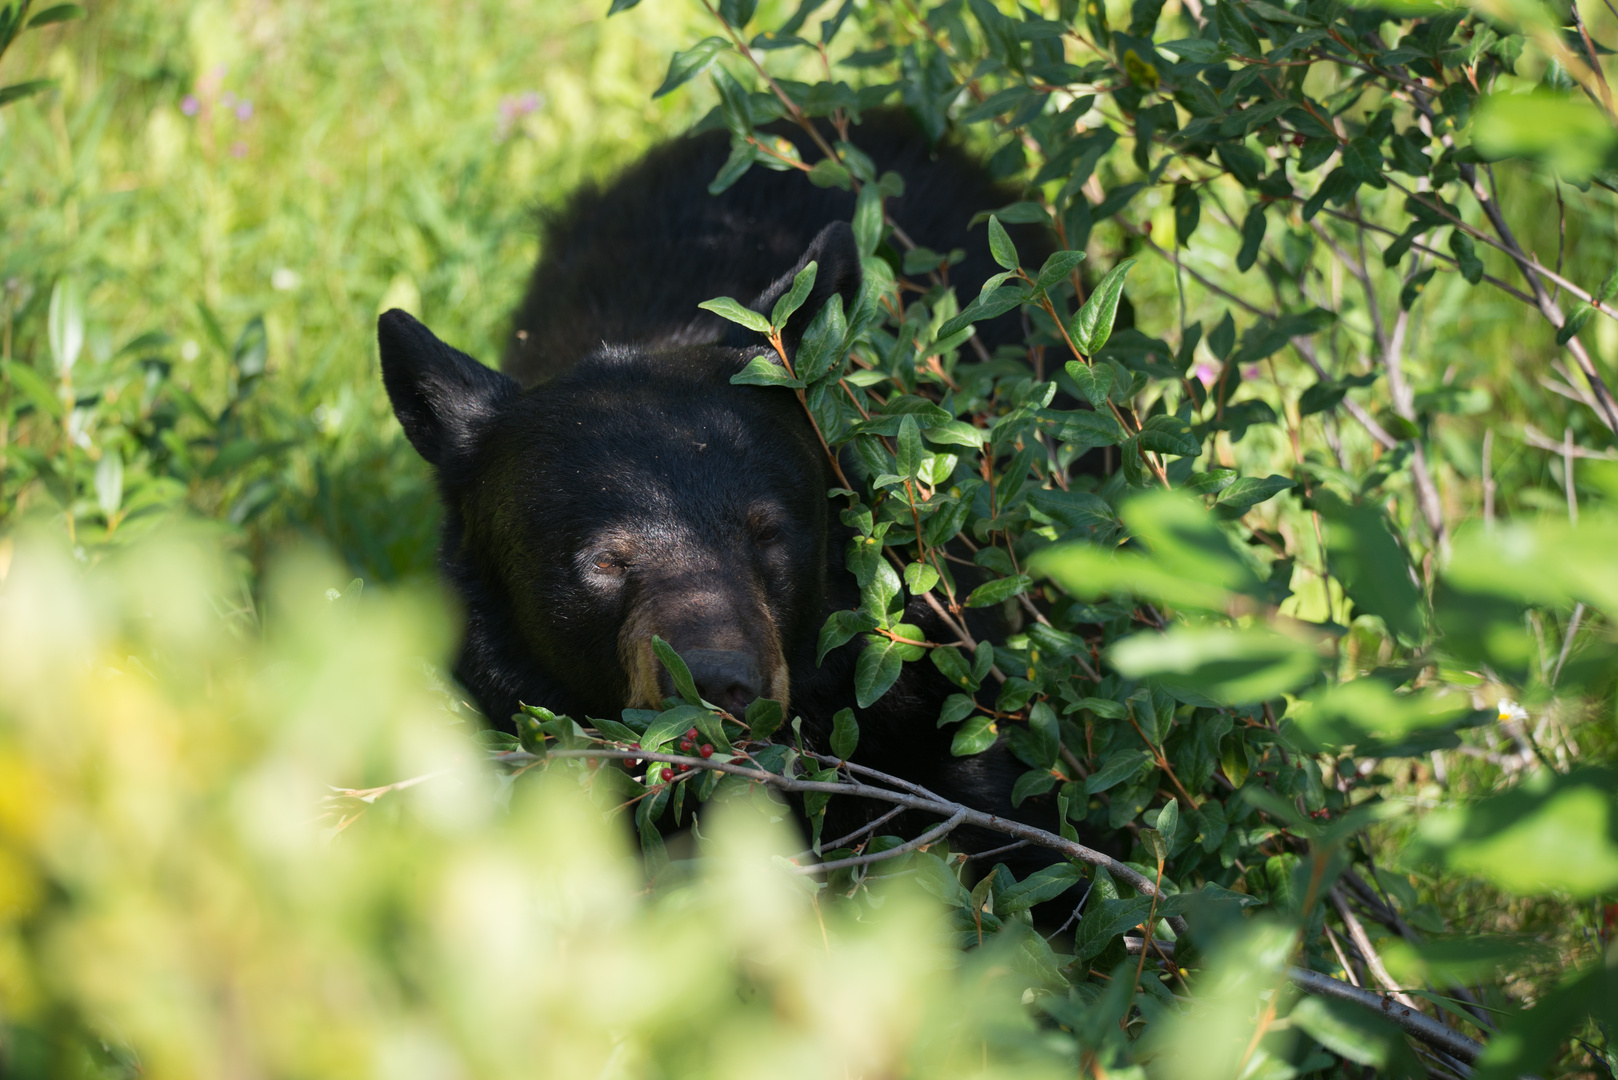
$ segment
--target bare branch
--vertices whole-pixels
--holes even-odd
[[[554,749],[542,756],[523,751],[510,751],[493,754],[495,760],[511,763],[533,763],[549,759],[647,760],[682,765],[694,770],[718,771],[794,793],[818,792],[871,799],[950,818],[961,812],[961,823],[1010,836],[1058,852],[1071,859],[1102,868],[1143,895],[1153,896],[1158,893],[1151,879],[1116,859],[1060,835],[937,797],[927,797],[858,782],[811,781],[775,774],[763,769],[692,756],[603,747],[574,749]],[[894,777],[849,762],[850,768],[898,788],[917,787]],[[1169,916],[1167,920],[1178,936],[1189,932],[1182,916]]]
[[[1376,991],[1357,987],[1316,972],[1289,966],[1287,976],[1296,985],[1307,992],[1353,1003],[1373,1011],[1401,1028],[1408,1034],[1470,1065],[1474,1063],[1485,1048],[1482,1044],[1426,1015]]]
[[[1363,926],[1348,905],[1340,890],[1334,886],[1328,890],[1328,895],[1342,920],[1355,946],[1373,977],[1387,989],[1393,998],[1409,1008],[1419,1011],[1417,1002],[1399,989],[1397,984],[1391,977],[1369,938]]]
[[[896,847],[884,851],[853,856],[817,864],[794,867],[794,872],[805,875],[864,865],[895,858],[924,847],[946,836],[962,823],[967,812],[967,808],[963,807],[947,820],[925,833]]]
[[[1375,991],[1360,988],[1317,972],[1289,966],[1286,970],[1286,977],[1305,992],[1349,1002],[1378,1013],[1413,1037],[1469,1065],[1484,1051],[1484,1045],[1426,1015]],[[1144,939],[1125,937],[1126,950],[1133,955],[1139,954],[1145,946]],[[1169,959],[1174,956],[1174,945],[1153,940],[1152,949]]]
[[[904,812],[905,807],[896,807],[848,834],[831,841],[821,843],[821,850],[836,850],[874,831],[890,820]],[[795,855],[795,859],[806,859],[816,854],[812,848]]]

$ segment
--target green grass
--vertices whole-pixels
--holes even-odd
[[[172,364],[172,380],[215,416],[233,394],[232,347],[249,322],[262,318],[268,347],[266,372],[241,410],[241,447],[201,462],[180,484],[194,509],[245,524],[255,554],[290,532],[323,536],[364,577],[387,580],[429,568],[436,510],[426,470],[399,434],[377,376],[373,318],[388,306],[405,307],[431,323],[444,338],[491,363],[536,252],[536,214],[693,119],[689,97],[651,101],[670,43],[687,35],[695,13],[667,4],[605,23],[598,3],[357,3],[310,6],[134,3],[98,9],[88,20],[27,35],[6,59],[6,82],[43,73],[59,78],[62,89],[0,111],[0,218],[5,224],[0,280],[8,283],[14,358],[49,372],[45,309],[55,280],[74,279],[85,294],[87,348],[72,376],[80,397],[106,383],[114,399],[88,431],[87,457],[139,425],[141,408],[119,414],[118,399],[141,395],[140,359]],[[17,452],[60,453],[61,435],[38,416],[19,425],[0,512],[43,511],[61,504]],[[166,505],[176,494],[171,485],[151,497]]]

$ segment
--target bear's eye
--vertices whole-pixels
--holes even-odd
[[[602,575],[619,575],[627,568],[627,562],[622,556],[611,552],[599,552],[590,557],[591,568]]]
[[[756,545],[767,546],[776,543],[780,538],[781,533],[778,525],[772,522],[767,522],[756,525],[753,530],[753,538]]]

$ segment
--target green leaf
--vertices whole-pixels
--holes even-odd
[[[1013,576],[989,581],[973,590],[964,605],[968,607],[985,607],[997,605],[1024,592],[1033,581],[1026,573]]]
[[[1215,19],[1220,38],[1232,51],[1243,57],[1256,60],[1263,57],[1262,46],[1256,33],[1241,12],[1236,2],[1216,4]]]
[[[1470,703],[1460,694],[1396,693],[1386,683],[1374,678],[1358,678],[1318,690],[1300,699],[1289,711],[1287,719],[1308,742],[1320,747],[1363,746],[1379,742],[1398,743],[1419,732],[1451,729],[1472,714]]]
[[[958,757],[972,756],[984,752],[993,746],[998,736],[998,729],[992,720],[986,716],[978,715],[970,718],[958,729],[951,743],[951,755]]]
[[[56,85],[55,80],[49,79],[39,79],[0,88],[0,106],[5,105],[51,88]]]
[[[1474,802],[1435,809],[1419,821],[1412,856],[1441,863],[1455,872],[1478,876],[1515,895],[1547,895],[1561,890],[1579,898],[1596,897],[1618,888],[1618,838],[1613,811],[1618,785],[1611,771],[1587,768],[1557,778],[1543,774],[1525,785]]]
[[[1291,479],[1275,475],[1261,478],[1245,477],[1236,480],[1219,495],[1216,504],[1232,510],[1244,511],[1253,506],[1266,501],[1281,492],[1297,486]]]
[[[47,8],[34,15],[29,21],[28,25],[30,29],[41,27],[46,25],[84,18],[86,14],[85,9],[78,4],[64,3]]]
[[[665,95],[706,70],[720,53],[730,47],[725,38],[710,35],[689,49],[674,53],[664,81],[652,95],[654,99]]]
[[[1617,136],[1599,107],[1578,95],[1544,89],[1525,94],[1502,90],[1483,97],[1471,128],[1475,147],[1489,159],[1517,156],[1539,159],[1553,171],[1568,179],[1581,180],[1595,171]]]
[[[1343,149],[1343,162],[1350,176],[1358,182],[1380,188],[1387,184],[1382,175],[1384,162],[1376,142],[1368,137],[1361,136],[1350,140]]]
[[[793,284],[788,291],[777,300],[770,315],[769,324],[772,329],[779,332],[808,296],[816,280],[818,265],[816,261],[811,260],[794,278]]]
[[[833,716],[833,729],[830,739],[830,747],[833,754],[840,759],[847,760],[853,756],[859,740],[859,726],[852,710],[845,707]]]
[[[684,661],[667,641],[654,634],[652,638],[653,651],[670,674],[675,690],[684,700],[693,705],[701,705],[702,701],[688,667]]]
[[[109,521],[123,503],[124,465],[121,453],[116,447],[105,449],[93,475],[98,507]]]
[[[1089,960],[1100,954],[1114,938],[1144,921],[1149,915],[1152,905],[1152,897],[1135,896],[1127,898],[1105,899],[1088,905],[1080,925],[1075,946],[1081,960]],[[1217,10],[1222,10],[1225,5],[1220,5]]]
[[[64,414],[64,405],[46,380],[32,367],[17,361],[0,361],[0,368],[11,380],[13,384],[41,414],[61,418]]]
[[[1047,769],[1031,769],[1020,775],[1013,786],[1011,797],[1013,807],[1019,807],[1026,799],[1047,793],[1055,786],[1057,776]],[[1002,906],[997,904],[997,910],[1003,910]]]
[[[924,563],[910,563],[905,567],[904,576],[906,587],[913,596],[920,596],[932,590],[937,584],[939,580],[938,571],[931,565]]]
[[[1558,330],[1556,336],[1557,345],[1564,345],[1582,330],[1594,313],[1594,309],[1589,303],[1580,303],[1569,312],[1564,323]]]
[[[1189,423],[1173,415],[1162,414],[1150,417],[1143,425],[1138,444],[1144,449],[1163,454],[1194,457],[1200,454],[1202,448],[1192,434]]]
[[[751,739],[762,741],[767,739],[780,727],[784,720],[784,711],[780,702],[765,698],[759,698],[748,704],[743,719],[748,726]]]
[[[976,703],[969,695],[956,693],[947,697],[942,707],[936,726],[940,728],[959,721],[978,709]]]
[[[1106,791],[1120,783],[1134,778],[1150,765],[1153,759],[1151,754],[1144,750],[1121,750],[1113,753],[1102,767],[1091,774],[1084,782],[1085,795],[1091,795]],[[1126,714],[1120,705],[1118,715],[1112,719],[1122,719]],[[1116,701],[1108,704],[1117,705]]]
[[[958,314],[944,323],[938,330],[938,339],[947,338],[975,322],[996,317],[1018,306],[1029,298],[1031,292],[1024,286],[1006,286],[989,293],[981,294]]]
[[[1263,170],[1263,160],[1254,152],[1237,142],[1222,142],[1215,145],[1216,155],[1220,162],[1241,185],[1248,188],[1258,188]]]
[[[852,225],[858,251],[863,256],[872,256],[882,237],[884,219],[881,188],[877,185],[868,183],[861,190],[857,199]]]
[[[1157,46],[1160,50],[1172,53],[1191,63],[1206,64],[1220,63],[1229,58],[1230,48],[1220,43],[1200,38],[1192,38],[1166,42]]]
[[[1081,395],[1096,409],[1102,409],[1107,403],[1114,381],[1113,369],[1105,364],[1085,364],[1076,360],[1066,362],[1065,369],[1077,385]]]
[[[916,478],[926,457],[926,450],[923,444],[915,416],[906,414],[902,419],[896,443],[895,473],[906,479]]]
[[[74,281],[68,278],[61,278],[53,286],[49,304],[47,321],[48,341],[57,374],[64,375],[71,371],[80,355],[85,338],[85,325],[82,294]]]
[[[1335,408],[1344,398],[1348,389],[1346,385],[1328,379],[1317,382],[1306,389],[1300,397],[1298,405],[1300,417],[1307,416]]]
[[[1228,360],[1234,347],[1236,339],[1236,330],[1233,317],[1228,310],[1208,336],[1208,345],[1214,356],[1222,362]]]
[[[612,0],[608,13],[608,17],[630,10],[639,4],[642,0]]]
[[[1266,232],[1267,220],[1264,203],[1255,203],[1249,210],[1244,220],[1241,231],[1242,243],[1236,258],[1237,271],[1245,272],[1255,264]]]
[[[897,680],[901,672],[902,658],[896,643],[883,636],[872,634],[866,636],[866,646],[861,652],[856,663],[855,677],[856,701],[860,708],[867,708],[885,695]]]
[[[697,705],[681,705],[662,713],[650,723],[640,739],[642,748],[651,751],[657,751],[693,727],[698,726],[699,715],[713,715],[707,710]]]
[[[1001,916],[1011,915],[1056,898],[1084,879],[1084,868],[1078,864],[1065,862],[1046,867],[1030,875],[1022,881],[1003,889],[995,900],[995,913]]]
[[[1020,265],[1017,251],[1014,244],[996,216],[991,215],[988,224],[989,245],[992,257],[1005,270],[1014,270]]]
[[[843,344],[848,331],[841,295],[834,294],[815,316],[805,330],[794,358],[794,365],[797,377],[811,385],[839,367],[844,355]]]
[[[1175,243],[1181,247],[1187,246],[1200,221],[1200,201],[1196,187],[1190,183],[1178,183],[1175,187],[1172,199],[1175,227]]]
[[[1186,479],[1184,486],[1186,490],[1202,494],[1217,494],[1236,480],[1236,470],[1226,468],[1214,468],[1202,473],[1195,473]]]
[[[1381,617],[1393,633],[1408,643],[1418,643],[1424,636],[1423,595],[1413,575],[1410,558],[1388,529],[1382,510],[1370,504],[1354,506],[1327,499],[1316,499],[1316,508],[1331,524],[1329,540],[1330,563],[1357,609]]]
[[[1139,835],[1141,840],[1149,850],[1154,860],[1160,864],[1167,861],[1169,851],[1167,842],[1161,832],[1154,828],[1140,829]]]
[[[1159,813],[1155,828],[1171,845],[1176,836],[1179,825],[1179,806],[1177,798],[1171,797]]]
[[[980,684],[980,680],[972,675],[972,669],[959,649],[951,645],[930,650],[931,660],[940,673],[953,684],[975,691]],[[970,698],[966,698],[968,704],[970,707]]]
[[[1086,356],[1092,356],[1104,346],[1110,336],[1126,276],[1137,259],[1129,258],[1116,265],[1095,288],[1073,320],[1071,334],[1077,349]]]
[[[1402,310],[1408,311],[1412,306],[1436,271],[1436,267],[1430,267],[1411,277],[1404,285],[1400,293],[1400,305]]]
[[[842,610],[831,613],[819,634],[816,662],[818,667],[828,652],[845,644],[859,634],[876,629],[878,622],[871,614],[863,610]]]
[[[1309,683],[1319,669],[1320,658],[1309,644],[1277,632],[1255,628],[1213,627],[1197,628],[1181,626],[1162,633],[1140,632],[1114,644],[1107,652],[1110,661],[1124,677],[1136,679],[1156,678],[1166,689],[1192,692],[1224,705],[1257,704]]]
[[[482,750],[493,753],[503,753],[515,751],[521,749],[521,741],[517,736],[505,731],[485,729],[474,734],[474,740]],[[631,737],[630,742],[636,741]]]
[[[1084,251],[1060,250],[1052,254],[1046,261],[1035,281],[1034,288],[1036,293],[1046,291],[1067,279],[1071,272],[1086,256]]]
[[[751,19],[756,8],[757,0],[720,0],[719,11],[721,16],[727,24],[738,29],[744,28]]]
[[[764,355],[753,357],[744,369],[731,377],[730,383],[734,385],[750,385],[773,386],[800,389],[807,385],[803,380],[792,377],[781,364]]]
[[[758,160],[759,154],[752,145],[739,141],[732,149],[730,156],[707,188],[710,195],[718,195],[734,185],[750,168]]]
[[[1482,262],[1477,255],[1474,243],[1471,237],[1459,229],[1452,229],[1449,245],[1451,252],[1455,255],[1460,273],[1471,284],[1476,285],[1481,281],[1485,269]],[[1559,343],[1566,343],[1561,341],[1559,336]]]
[[[1338,1002],[1323,998],[1305,996],[1290,1013],[1290,1022],[1333,1053],[1364,1066],[1382,1066],[1387,1065],[1394,1040],[1399,1038],[1397,1030],[1389,1023],[1360,1006]]]
[[[731,322],[736,323],[761,334],[768,334],[771,329],[770,321],[763,316],[730,297],[720,297],[700,303],[697,307],[710,311]]]

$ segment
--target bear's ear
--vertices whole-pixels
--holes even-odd
[[[787,293],[797,275],[812,261],[817,263],[816,279],[809,295],[789,319],[783,333],[783,341],[789,352],[794,352],[811,320],[834,295],[842,296],[845,313],[851,312],[862,285],[862,273],[859,253],[850,224],[840,221],[829,224],[817,234],[795,266],[780,277],[751,302],[750,308],[768,316],[779,298]],[[730,335],[725,344],[743,348],[758,344],[758,336],[740,326],[732,324]]]
[[[438,467],[472,446],[480,429],[521,393],[515,381],[440,341],[428,328],[404,311],[395,309],[382,313],[377,324],[383,379],[396,415],[413,447],[431,464]]]

